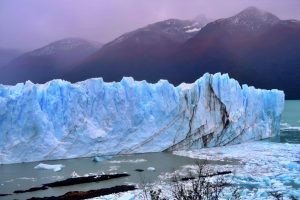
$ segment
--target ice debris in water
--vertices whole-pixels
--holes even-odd
[[[94,162],[99,162],[103,161],[103,158],[99,157],[100,156],[95,156],[93,159]]]
[[[54,165],[41,163],[37,165],[33,168],[36,169],[40,169],[53,170],[55,172],[62,170],[62,168],[65,166],[61,164],[52,164]]]
[[[150,171],[155,171],[155,168],[153,167],[148,167],[147,170]]]
[[[300,144],[279,143],[262,141],[256,141],[254,142],[249,142],[241,144],[223,147],[217,147],[188,151],[179,151],[173,152],[177,155],[186,156],[193,158],[221,161],[232,161],[232,164],[221,165],[214,165],[213,168],[220,171],[229,170],[235,171],[233,172],[235,173],[228,177],[232,178],[233,183],[242,186],[246,185],[258,189],[255,193],[260,197],[254,198],[255,199],[269,199],[268,191],[280,191],[286,197],[293,196],[299,199],[300,197]],[[254,195],[254,190],[245,188],[243,189],[242,199],[253,199],[250,195]]]

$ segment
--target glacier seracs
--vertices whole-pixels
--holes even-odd
[[[193,84],[182,84],[176,87],[165,80],[152,84],[142,81],[135,81],[131,78],[124,78],[119,82],[104,82],[102,78],[95,78],[73,84],[62,80],[54,80],[44,84],[34,84],[29,81],[12,86],[0,85],[0,163],[9,163],[100,155],[110,155],[185,149],[195,149],[205,147],[221,146],[266,138],[279,134],[280,119],[284,104],[284,92],[277,90],[263,90],[245,85],[241,87],[237,81],[224,74],[217,73],[213,75],[207,73]]]

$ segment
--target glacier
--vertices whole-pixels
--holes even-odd
[[[267,138],[279,134],[281,113],[284,107],[284,92],[275,89],[271,90],[258,89],[245,85],[241,86],[236,80],[232,79],[226,74],[217,73],[212,75],[207,73],[193,83],[189,84],[183,83],[176,87],[165,80],[152,84],[145,81],[136,81],[130,77],[125,77],[119,82],[104,82],[102,78],[95,78],[72,84],[62,80],[53,80],[44,84],[34,84],[29,81],[12,86],[0,85],[0,164],[81,157],[166,151],[194,149],[209,147],[222,146]]]

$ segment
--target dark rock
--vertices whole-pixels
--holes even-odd
[[[0,197],[12,195],[10,194],[0,194]]]
[[[38,187],[34,187],[27,190],[17,190],[13,192],[15,193],[23,193],[36,191],[49,189],[47,188],[49,187],[42,185],[44,186]]]
[[[70,178],[60,181],[53,182],[51,183],[43,184],[43,186],[39,187],[34,187],[27,190],[17,190],[13,192],[15,193],[23,193],[37,191],[41,190],[45,190],[49,188],[50,187],[54,187],[67,186],[79,184],[86,183],[98,182],[112,179],[117,178],[126,177],[131,175],[127,174],[123,173],[124,174],[101,175],[97,175],[84,177],[80,177]]]
[[[73,185],[85,183],[97,182],[102,181],[108,180],[116,178],[126,177],[130,175],[128,174],[122,173],[124,174],[101,175],[89,176],[85,177],[81,177],[71,178],[60,181],[55,182],[46,184],[43,185],[45,186],[52,187],[56,187]]]
[[[109,188],[104,188],[96,190],[84,191],[75,191],[69,192],[61,196],[53,197],[55,196],[47,197],[43,197],[41,198],[33,197],[28,200],[79,200],[83,199],[90,198],[107,195],[115,193],[130,191],[137,189],[132,185],[119,185],[121,186],[116,186]]]

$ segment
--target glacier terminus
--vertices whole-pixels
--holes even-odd
[[[194,149],[235,144],[253,140],[258,140],[278,135],[280,130],[280,120],[284,105],[284,92],[277,90],[264,90],[240,84],[226,74],[217,73],[213,75],[207,73],[193,83],[189,84],[183,83],[176,87],[165,80],[152,84],[145,81],[136,81],[131,78],[124,78],[119,82],[104,82],[102,78],[95,78],[72,84],[62,80],[55,80],[42,84],[34,84],[29,81],[12,86],[0,85],[0,164],[80,157],[166,151]]]

